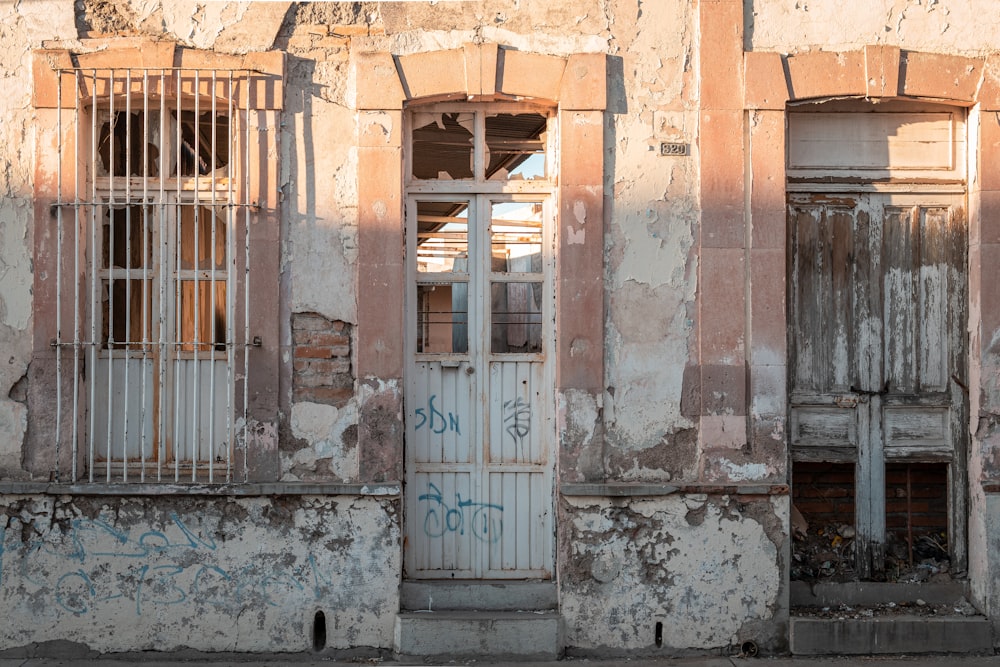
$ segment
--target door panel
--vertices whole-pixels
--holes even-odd
[[[790,422],[793,460],[805,461],[856,461],[857,570],[865,578],[882,569],[885,534],[885,460],[947,461],[959,480],[963,479],[968,417],[966,387],[966,225],[962,196],[934,194],[887,195],[883,194],[792,195],[789,207],[789,276]],[[965,552],[964,483],[951,483],[951,544],[953,563],[962,568]]]

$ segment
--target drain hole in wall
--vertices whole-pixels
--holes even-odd
[[[663,642],[663,626],[662,622],[657,622],[655,625],[655,644],[657,647],[661,647]]]
[[[314,618],[313,631],[313,647],[316,652],[322,651],[325,647],[326,643],[326,621],[324,611],[317,611]]]

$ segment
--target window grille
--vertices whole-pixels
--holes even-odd
[[[248,100],[254,83],[252,71],[120,68],[60,70],[57,113],[58,195],[53,217],[56,282],[55,397],[57,462],[63,447],[72,448],[72,479],[107,482],[154,481],[230,482],[247,479],[247,395],[250,295],[246,288],[251,267],[248,230],[251,218],[251,116],[240,100]]]

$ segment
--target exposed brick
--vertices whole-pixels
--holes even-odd
[[[293,366],[294,370],[302,376],[325,376],[349,372],[350,370],[350,359],[334,358],[336,359],[299,359],[295,360]]]
[[[292,316],[293,359],[292,396],[294,401],[307,401],[341,406],[353,396],[354,386],[351,359],[351,324],[340,321],[333,321],[317,313],[297,313]]]
[[[294,358],[317,358],[319,359],[330,358],[333,356],[330,347],[318,347],[301,345],[294,347]]]
[[[317,346],[350,346],[350,341],[349,337],[342,334],[329,331],[296,331],[293,327],[293,342],[296,346],[300,345]]]

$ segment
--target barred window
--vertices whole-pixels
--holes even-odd
[[[178,481],[221,482],[247,479],[247,379],[251,372],[247,347],[254,343],[249,330],[251,253],[248,231],[251,218],[251,115],[238,101],[249,97],[253,72],[239,70],[141,69],[80,69],[59,71],[57,200],[53,218],[56,262],[56,448],[71,448],[72,478],[93,481]]]

